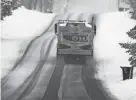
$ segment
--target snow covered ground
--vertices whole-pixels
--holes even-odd
[[[130,40],[126,34],[125,33],[131,28],[135,25],[136,21],[130,19],[128,14],[123,12],[115,12],[111,13],[107,13],[98,15],[97,20],[97,34],[94,41],[95,54],[95,58],[99,61],[100,61],[99,66],[98,64],[99,72],[98,77],[102,80],[104,81],[106,87],[115,95],[121,100],[135,100],[136,98],[136,86],[135,88],[136,80],[136,75],[135,73],[134,75],[134,79],[125,81],[122,81],[122,74],[120,66],[130,66],[128,61],[127,60],[129,56],[126,54],[124,49],[120,48],[119,44],[118,43],[122,42],[126,42]],[[15,63],[22,55],[30,41],[41,34],[46,30],[45,27],[48,27],[55,16],[55,14],[44,14],[39,12],[33,11],[28,10],[23,7],[22,7],[15,11],[14,11],[13,15],[6,18],[4,22],[2,22],[2,37],[1,35],[2,41],[2,59],[1,57],[2,65],[2,77],[5,76]],[[136,73],[136,70],[134,70],[135,72]]]
[[[2,49],[1,50],[1,57],[2,73],[1,77],[4,77],[17,61],[23,54],[24,53],[26,48],[30,42],[31,40],[40,35],[46,30],[51,23],[51,22],[55,16],[55,14],[49,14],[42,13],[35,11],[27,10],[26,8],[22,7],[14,11],[12,16],[6,17],[4,21],[3,21],[1,25],[2,29],[1,39],[2,37],[1,45]]]
[[[30,10],[25,9],[27,8],[22,7],[20,8],[18,8],[18,10],[13,11],[13,15],[9,17],[6,17],[4,22],[2,24],[2,38],[11,39],[26,39],[33,38],[37,36],[42,35],[40,34],[47,29],[44,28],[47,28],[55,15],[56,14],[46,13],[47,14],[39,12]]]
[[[135,42],[135,40],[131,40],[127,35],[126,32],[130,29],[134,27],[136,21],[133,20],[129,18],[129,14],[126,12],[114,12],[112,13],[107,13],[98,15],[97,20],[97,35],[95,38],[94,43],[95,51],[95,55],[96,59],[100,60],[101,62],[100,67],[101,65],[100,69],[102,72],[102,73],[104,72],[106,77],[107,77],[110,82],[114,79],[110,80],[111,76],[108,78],[109,75],[116,75],[121,76],[121,70],[120,66],[127,66],[129,67],[130,65],[128,60],[129,56],[125,51],[125,49],[121,48],[119,44],[117,43],[129,42],[127,41],[134,42]],[[116,81],[122,80],[121,79],[121,77],[118,77]],[[103,65],[104,67],[101,66]]]
[[[110,91],[120,99],[123,100],[135,100],[136,98],[136,86],[135,88],[136,80],[136,69],[134,69],[134,79],[132,80],[122,81],[122,71],[120,67],[121,66],[130,66],[128,60],[129,56],[126,52],[125,54],[125,49],[119,47],[121,46],[117,43],[119,43],[131,41],[132,42],[136,42],[135,40],[131,40],[125,33],[135,26],[136,25],[136,21],[133,20],[129,18],[131,16],[126,12],[114,12],[110,13],[107,13],[98,15],[97,22],[97,33],[96,37],[94,41],[95,41],[94,45],[95,49],[95,56],[98,61],[100,61],[99,68],[99,75],[98,77],[104,81],[106,87],[110,89]]]

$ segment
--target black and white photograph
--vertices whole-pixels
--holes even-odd
[[[1,95],[0,93],[1,100],[136,100],[136,0],[1,0],[1,20],[0,22],[1,32],[0,36],[1,40],[0,44],[1,48],[0,60],[1,64],[0,70],[1,76]]]

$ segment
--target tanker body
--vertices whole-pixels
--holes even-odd
[[[63,54],[80,55],[93,55],[93,41],[95,33],[95,27],[96,29],[95,25],[88,23],[85,21],[69,20],[59,20],[59,22],[55,24],[55,32],[57,36],[58,40],[57,49],[57,54]]]

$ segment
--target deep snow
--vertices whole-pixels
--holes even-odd
[[[136,86],[135,88],[136,80],[136,75],[134,75],[134,79],[125,81],[122,81],[122,74],[120,66],[130,66],[128,60],[127,60],[129,56],[126,54],[124,49],[120,48],[119,44],[118,43],[122,42],[126,42],[130,40],[126,34],[124,33],[126,32],[135,25],[135,21],[129,18],[129,16],[127,12],[115,12],[111,13],[107,13],[98,15],[97,20],[97,34],[94,41],[95,57],[100,63],[98,64],[99,72],[98,77],[102,80],[104,81],[106,87],[110,89],[111,92],[115,95],[121,100],[135,100],[136,98]],[[14,11],[13,15],[6,18],[6,19],[2,24],[2,54],[2,59],[1,57],[2,65],[2,77],[6,75],[9,69],[11,69],[15,63],[18,58],[20,58],[28,44],[33,38],[41,34],[50,23],[53,18],[54,18],[55,14],[43,14],[39,12],[33,11],[28,10],[23,7],[22,7],[15,11]],[[17,52],[21,50],[21,53]]]
[[[18,59],[22,57],[23,53],[24,53],[27,46],[30,42],[30,41],[36,37],[41,35],[48,27],[51,23],[51,22],[55,16],[55,14],[48,14],[42,13],[35,11],[28,10],[24,7],[22,7],[15,10],[13,11],[13,15],[5,18],[2,22],[1,24],[2,30],[1,39],[2,37],[1,44],[1,48],[2,46],[1,53],[1,64],[2,72],[1,77],[4,77],[18,60]]]
[[[12,16],[6,17],[4,22],[2,22],[2,33],[1,37],[3,38],[10,39],[25,39],[32,38],[38,36],[44,31],[46,30],[47,26],[48,26],[55,15],[55,14],[46,13],[42,13],[37,11],[28,10],[23,7],[19,8],[17,9],[19,10],[14,10]],[[46,23],[48,24],[45,24]]]
[[[136,84],[136,77],[135,72],[136,74],[136,69],[134,69],[134,79],[132,80],[122,81],[122,71],[120,67],[121,66],[126,66],[130,67],[130,65],[128,61],[129,56],[125,51],[125,49],[121,48],[119,44],[118,43],[126,42],[130,41],[131,42],[136,42],[135,40],[131,40],[126,33],[128,31],[136,25],[136,21],[130,19],[130,15],[126,12],[114,12],[110,13],[100,14],[97,19],[97,35],[94,41],[95,55],[95,56],[99,62],[100,60],[99,69],[99,73],[98,77],[104,81],[106,87],[110,89],[110,91],[122,100],[135,100],[136,98],[136,88],[134,84]]]

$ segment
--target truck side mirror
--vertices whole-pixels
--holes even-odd
[[[55,24],[55,34],[57,34],[57,24]]]

